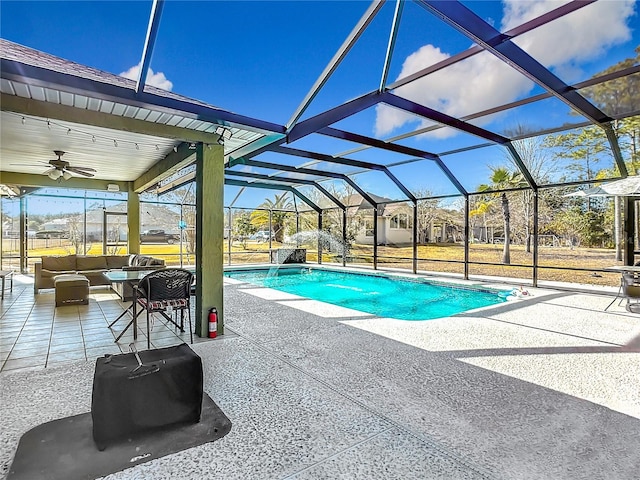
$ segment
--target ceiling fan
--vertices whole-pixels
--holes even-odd
[[[57,180],[58,182],[72,178],[74,174],[86,177],[93,177],[96,170],[89,167],[75,166],[71,166],[69,162],[62,160],[61,157],[66,153],[63,151],[55,150],[54,154],[59,158],[50,160],[47,162],[40,162],[43,164],[48,165],[51,167],[43,173],[53,180]]]

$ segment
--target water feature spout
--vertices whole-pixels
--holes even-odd
[[[293,250],[299,246],[316,244],[319,251],[326,251],[332,254],[336,255],[336,257],[343,258],[347,255],[349,250],[348,245],[327,232],[319,230],[310,230],[296,233],[287,239],[285,248]]]

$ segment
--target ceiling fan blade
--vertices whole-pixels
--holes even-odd
[[[76,167],[67,167],[65,170],[76,174],[88,177],[92,177],[95,175],[92,173],[77,169]]]
[[[88,167],[78,166],[70,166],[66,168],[71,168],[88,172],[96,172],[96,170],[92,168]]]

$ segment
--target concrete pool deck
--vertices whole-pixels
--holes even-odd
[[[204,364],[205,390],[233,422],[232,431],[222,439],[105,477],[109,479],[338,479],[627,479],[638,478],[640,458],[640,315],[629,313],[616,303],[605,313],[612,296],[528,288],[532,296],[448,318],[419,322],[380,318],[270,290],[227,280],[225,286],[226,334],[218,339],[193,345]],[[1,457],[4,472],[22,433],[45,421],[89,411],[94,361],[81,361],[46,369],[0,372]]]

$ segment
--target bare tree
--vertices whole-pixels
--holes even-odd
[[[412,192],[416,198],[421,199],[417,203],[417,225],[414,227],[417,228],[417,242],[420,244],[426,244],[429,240],[429,228],[436,219],[438,215],[438,207],[439,201],[436,199],[430,199],[432,192],[426,188],[421,188],[415,190]]]
[[[550,179],[558,170],[557,161],[549,156],[544,140],[538,136],[526,136],[532,131],[524,125],[519,124],[513,129],[509,131],[507,135],[521,139],[513,141],[513,145],[532,178],[539,184],[544,183]],[[533,233],[533,227],[535,192],[531,189],[520,190],[513,222],[514,230],[521,232],[525,243],[526,252],[531,254],[531,240]],[[512,156],[508,154],[507,158],[513,170],[520,171],[518,165]],[[525,184],[524,177],[521,177],[521,185]]]

